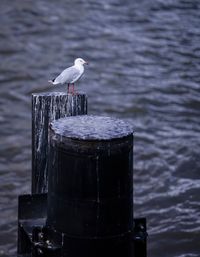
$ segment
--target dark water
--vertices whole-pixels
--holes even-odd
[[[149,234],[148,249],[149,257],[191,257],[200,256],[200,98],[200,0],[85,0],[31,1],[25,0],[14,1],[0,0],[0,156],[0,256],[12,256],[16,253],[17,195],[30,192],[31,162],[31,110],[30,97],[32,92],[48,90],[49,86],[46,81],[71,64],[75,57],[83,57],[91,63],[78,87],[89,95],[89,113],[115,116],[131,122],[135,129],[134,163],[135,167],[134,183],[135,193],[135,216],[146,216],[148,220],[148,230]]]

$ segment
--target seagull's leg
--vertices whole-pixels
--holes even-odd
[[[73,95],[77,95],[78,93],[75,89],[75,84],[73,82]]]
[[[75,84],[73,84],[73,93],[74,95],[78,95],[78,90],[77,92],[74,88]]]
[[[74,83],[70,84],[72,85],[70,92],[73,96],[74,94]]]
[[[73,94],[73,86],[72,88],[70,82],[69,84],[69,94]]]
[[[68,85],[67,93],[70,94],[71,92],[71,88],[70,83],[66,84]]]

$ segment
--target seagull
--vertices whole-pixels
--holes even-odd
[[[61,85],[68,84],[68,93],[70,93],[75,94],[74,85],[74,83],[80,79],[84,72],[84,65],[89,63],[87,62],[81,58],[77,58],[76,60],[75,58],[74,65],[72,66],[67,68],[60,73],[55,79],[47,81],[53,85]],[[70,85],[72,85],[72,92],[70,89]]]

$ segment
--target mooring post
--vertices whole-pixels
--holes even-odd
[[[132,165],[133,151],[133,131],[129,124],[121,120],[107,117],[82,115],[74,117],[63,118],[51,123],[50,128],[50,143],[49,176],[48,180],[49,186],[47,207],[46,238],[50,235],[49,241],[52,246],[59,245],[63,256],[68,257],[100,257],[104,256],[127,257],[133,257],[133,192],[133,169]]]
[[[47,193],[47,183],[48,171],[47,166],[49,143],[49,135],[48,130],[50,122],[56,119],[67,116],[73,116],[78,115],[87,114],[87,98],[85,94],[79,94],[75,95],[69,94],[62,92],[48,92],[44,93],[36,93],[32,94],[32,193]]]

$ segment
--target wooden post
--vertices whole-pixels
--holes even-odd
[[[32,193],[47,193],[47,182],[48,172],[47,165],[48,155],[49,135],[48,130],[50,122],[56,119],[67,116],[73,116],[78,115],[87,114],[87,98],[85,94],[72,95],[62,92],[48,92],[44,93],[36,93],[32,94]]]
[[[132,129],[127,123],[120,120],[107,117],[83,115],[85,116],[80,116],[64,118],[53,122],[50,127],[50,144],[49,173],[49,183],[47,211],[47,228],[62,235],[62,241],[61,245],[63,256],[70,257],[100,257],[104,256],[127,257],[133,257],[133,191],[133,169],[132,165],[133,151],[133,138]]]

